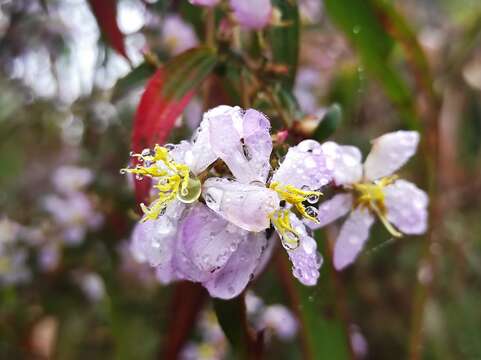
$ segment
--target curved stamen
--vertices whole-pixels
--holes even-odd
[[[318,222],[317,217],[317,213],[313,207],[304,205],[305,202],[308,202],[309,204],[313,204],[317,202],[322,193],[318,191],[313,191],[300,189],[295,187],[291,185],[282,185],[278,182],[272,182],[269,187],[272,190],[276,191],[280,198],[294,206],[304,218],[314,222]]]
[[[147,149],[138,154],[132,154],[131,157],[136,158],[139,164],[132,168],[126,168],[121,170],[122,173],[129,173],[134,174],[139,177],[147,176],[153,178],[158,178],[159,182],[153,187],[158,190],[157,198],[148,206],[141,204],[141,208],[145,215],[142,221],[155,220],[164,213],[168,204],[176,198],[180,201],[186,203],[191,203],[199,198],[201,191],[201,184],[197,177],[192,173],[187,165],[175,162],[171,157],[168,148],[155,145],[153,152]]]
[[[281,241],[285,248],[291,250],[296,249],[299,245],[300,239],[299,235],[292,225],[290,219],[290,210],[286,209],[278,209],[269,216],[274,227],[280,235]]]

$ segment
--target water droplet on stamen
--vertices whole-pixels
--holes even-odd
[[[313,206],[307,206],[305,209],[306,213],[310,216],[314,218],[316,218],[318,215],[318,209]]]
[[[319,200],[319,196],[316,194],[312,194],[307,197],[307,201],[311,204],[314,204],[318,202]]]

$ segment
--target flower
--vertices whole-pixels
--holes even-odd
[[[192,26],[188,24],[177,15],[168,15],[164,20],[162,26],[162,40],[171,55],[176,55],[198,45],[198,39]]]
[[[235,18],[242,28],[258,30],[266,26],[269,22],[271,18],[272,12],[272,6],[270,0],[230,0],[230,5],[234,13]]]
[[[2,217],[0,220],[0,285],[7,285],[23,283],[29,280],[31,276],[31,272],[27,264],[27,253],[25,249],[21,248],[18,244],[22,228],[22,226],[6,217]]]
[[[71,193],[80,191],[86,187],[92,182],[93,178],[93,174],[89,169],[80,167],[74,166],[65,165],[58,168],[55,171],[52,178],[52,181],[57,191],[61,193]]]
[[[184,141],[177,145],[171,145],[164,147],[156,146],[154,153],[148,150],[133,156],[142,161],[135,168],[123,170],[141,176],[151,176],[156,182],[153,187],[158,196],[149,207],[142,205],[145,214],[142,220],[135,226],[132,236],[132,251],[136,259],[141,262],[146,262],[155,267],[158,279],[164,284],[181,279],[202,283],[213,297],[230,298],[238,295],[266,262],[264,257],[269,254],[265,233],[252,233],[240,228],[219,216],[198,200],[202,194],[199,177],[218,157],[211,147],[210,117],[220,110],[216,108],[206,113],[192,142]]]
[[[258,237],[272,224],[277,231],[293,265],[293,275],[306,285],[316,285],[322,260],[315,241],[308,233],[301,219],[316,221],[317,210],[311,204],[318,202],[320,194],[319,189],[331,180],[331,171],[326,166],[321,145],[313,140],[306,140],[289,149],[285,158],[268,183],[268,176],[270,172],[270,157],[272,150],[272,141],[269,133],[270,124],[267,118],[256,110],[250,109],[244,112],[238,107],[223,106],[215,109],[209,117],[209,124],[212,149],[226,164],[236,179],[216,178],[207,179],[203,185],[203,193],[207,206],[230,222]]]
[[[91,201],[86,194],[79,192],[72,192],[60,195],[52,194],[45,196],[43,203],[45,210],[51,214],[56,222],[63,230],[63,238],[66,244],[72,245],[76,245],[80,243],[84,240],[86,234],[89,229],[97,229],[103,221],[103,215],[96,211]]]
[[[349,213],[348,217],[341,229],[335,245],[334,254],[334,264],[337,270],[344,268],[353,262],[358,255],[369,235],[369,230],[374,221],[374,216],[378,217],[393,236],[398,237],[403,234],[421,234],[425,232],[427,227],[427,211],[428,199],[427,194],[408,181],[399,179],[393,173],[406,163],[415,153],[419,140],[419,134],[414,131],[399,131],[386,134],[374,140],[372,148],[363,165],[361,163],[361,153],[356,147],[339,145],[333,142],[326,142],[322,147],[334,170],[333,175],[335,184],[344,191],[331,199],[321,204],[317,218],[319,222],[314,228],[322,227]]]

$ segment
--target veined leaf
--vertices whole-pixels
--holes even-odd
[[[269,32],[269,36],[272,49],[273,60],[275,64],[288,66],[287,73],[283,79],[283,83],[288,88],[292,88],[297,70],[299,53],[300,21],[298,6],[297,1],[281,0],[273,0],[271,5],[280,10],[282,25],[272,27]]]
[[[165,143],[175,123],[176,119],[180,116],[195,93],[196,89],[214,68],[217,60],[215,53],[210,48],[198,47],[187,51],[174,58],[154,74],[147,84],[137,109],[133,125],[132,142],[131,148],[135,153],[139,153],[145,148],[152,147],[156,144],[161,144]],[[138,202],[145,201],[150,187],[149,179],[136,180],[136,193]]]
[[[89,0],[90,5],[99,27],[109,43],[111,47],[130,62],[130,61],[126,52],[124,40],[124,36],[120,30],[117,23],[117,5],[116,0]]]

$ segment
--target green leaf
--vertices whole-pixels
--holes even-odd
[[[342,113],[342,109],[339,104],[332,104],[329,108],[319,124],[313,134],[312,138],[318,141],[324,141],[335,132],[341,123],[343,114]]]
[[[113,90],[112,99],[114,102],[120,99],[136,88],[139,87],[149,79],[154,73],[156,69],[153,65],[146,62],[143,62],[132,70],[125,76],[118,80]]]
[[[271,4],[281,12],[281,16],[282,26],[273,26],[269,32],[269,39],[271,44],[273,60],[275,64],[281,64],[288,67],[288,71],[282,80],[283,84],[289,89],[293,86],[297,70],[299,54],[300,20],[297,1],[281,0],[273,0]]]
[[[345,34],[350,40],[358,52],[362,63],[366,70],[374,76],[382,85],[385,91],[392,101],[398,106],[411,127],[415,127],[414,120],[415,120],[414,101],[409,88],[404,80],[393,66],[388,62],[394,43],[392,37],[387,33],[377,13],[378,9],[374,4],[374,0],[326,0],[325,5],[328,14],[333,21]]]

